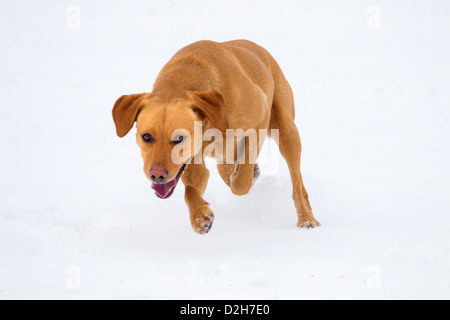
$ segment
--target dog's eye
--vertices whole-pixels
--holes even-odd
[[[178,137],[177,135],[173,141],[171,141],[175,144],[178,144],[184,141],[185,137],[180,135]]]
[[[153,141],[153,137],[149,134],[146,134],[142,135],[143,142],[144,141],[148,143],[154,142]]]

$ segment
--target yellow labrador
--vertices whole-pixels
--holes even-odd
[[[152,93],[125,95],[116,100],[113,110],[113,117],[119,138],[125,136],[137,122],[137,140],[144,163],[144,172],[152,182],[152,187],[160,198],[169,198],[181,178],[185,186],[185,200],[189,209],[192,228],[202,235],[210,230],[214,216],[207,202],[202,198],[210,175],[202,160],[203,153],[209,145],[207,141],[197,139],[199,123],[201,132],[214,130],[216,139],[218,131],[226,142],[217,146],[215,151],[208,155],[218,159],[217,167],[221,177],[235,195],[246,195],[259,175],[259,168],[250,158],[256,159],[265,137],[257,135],[256,148],[251,146],[249,137],[244,137],[240,142],[229,144],[228,131],[240,129],[244,132],[266,130],[270,136],[271,129],[277,129],[279,149],[289,168],[293,187],[293,198],[298,217],[298,227],[314,228],[320,225],[313,215],[300,170],[301,143],[298,131],[294,122],[295,112],[292,90],[275,59],[263,48],[247,40],[236,40],[223,43],[200,41],[182,48],[164,67],[157,78]],[[233,161],[223,157],[232,150]],[[174,161],[174,148],[178,159]]]

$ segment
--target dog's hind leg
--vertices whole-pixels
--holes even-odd
[[[189,208],[191,224],[193,228],[198,234],[207,234],[212,226],[214,215],[209,207],[209,203],[203,199],[203,195],[206,189],[209,177],[209,172],[204,163],[200,164],[189,164],[186,169],[184,174],[182,176],[182,180],[185,185],[185,201]]]
[[[303,183],[300,167],[300,161],[302,148],[299,133],[294,121],[294,107],[292,93],[289,86],[287,85],[281,87],[285,90],[281,94],[276,92],[271,116],[270,129],[278,129],[279,139],[278,143],[280,152],[285,159],[289,168],[292,182],[293,194],[293,198],[298,217],[298,227],[314,228],[321,224],[314,218],[305,187]],[[288,92],[285,88],[289,88]]]

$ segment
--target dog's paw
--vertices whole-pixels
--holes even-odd
[[[214,215],[207,205],[205,205],[196,211],[194,216],[191,219],[191,223],[194,230],[196,232],[202,235],[207,234],[210,230],[212,226],[214,219]]]
[[[260,175],[260,169],[258,165],[259,164],[255,164],[253,174],[253,180],[252,185],[254,185],[258,179]]]
[[[296,225],[300,228],[305,228],[310,229],[321,226],[321,225],[316,219],[312,218],[308,219],[303,219],[299,220],[298,224]]]

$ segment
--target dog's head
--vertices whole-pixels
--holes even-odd
[[[173,192],[189,161],[199,152],[202,145],[194,142],[194,130],[196,121],[200,121],[204,127],[218,129],[224,132],[228,126],[224,111],[224,96],[219,92],[214,90],[207,92],[189,92],[183,97],[171,99],[155,94],[142,94],[124,95],[116,101],[112,112],[118,137],[123,137],[131,130],[135,122],[137,129],[136,138],[144,163],[144,171],[146,175],[152,182],[152,187],[160,198],[168,198]]]

